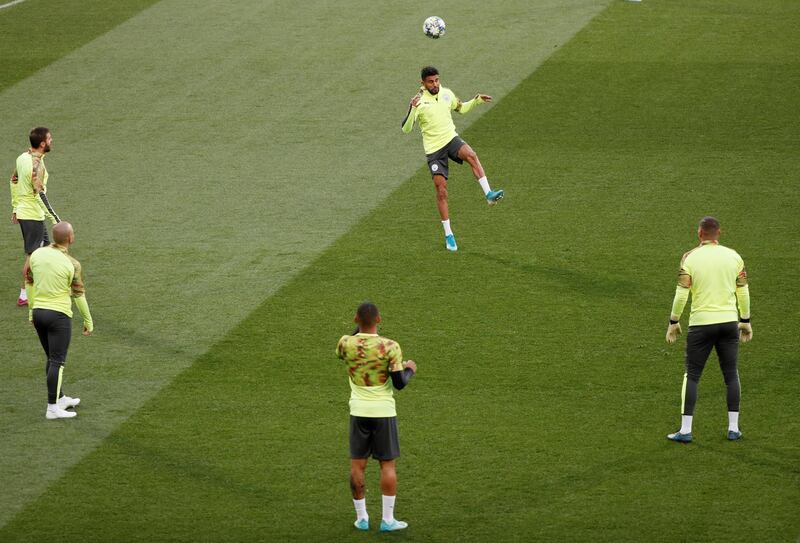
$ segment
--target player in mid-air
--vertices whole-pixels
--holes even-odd
[[[452,160],[460,164],[468,162],[476,179],[484,192],[488,205],[494,205],[505,195],[503,190],[492,191],[477,153],[457,134],[452,118],[452,110],[465,114],[479,104],[492,101],[491,96],[479,94],[467,102],[461,102],[451,90],[440,85],[439,71],[434,67],[426,66],[421,71],[421,89],[411,100],[408,111],[402,125],[402,131],[407,134],[412,130],[414,123],[418,122],[423,138],[424,148],[437,193],[437,203],[445,235],[446,248],[451,251],[457,251],[457,245],[450,223],[447,195],[448,160]]]
[[[355,318],[357,328],[355,334],[341,337],[336,348],[337,357],[344,360],[347,366],[351,391],[350,402],[350,451],[351,459],[350,482],[356,514],[355,527],[360,530],[369,530],[369,522],[365,498],[365,471],[370,455],[380,462],[380,483],[382,494],[382,521],[379,529],[384,532],[401,530],[407,527],[407,523],[394,519],[397,479],[395,463],[400,454],[395,404],[392,390],[404,388],[418,368],[413,360],[403,361],[400,346],[395,341],[378,335],[377,329],[381,319],[378,308],[370,302],[365,302],[358,307]]]
[[[50,244],[45,223],[45,217],[54,225],[59,222],[59,218],[48,201],[46,194],[49,175],[44,162],[45,154],[51,151],[53,140],[50,131],[47,127],[36,127],[31,130],[29,137],[31,147],[17,158],[16,167],[11,177],[12,223],[20,225],[26,257],[23,270],[27,270],[30,256],[37,248]],[[17,304],[20,306],[29,305],[23,281]]]
[[[711,350],[716,350],[727,391],[726,396],[729,422],[727,438],[733,442],[743,436],[739,428],[740,384],[737,363],[739,341],[746,342],[752,340],[752,328],[750,322],[750,295],[744,263],[738,252],[718,244],[721,232],[719,220],[708,216],[701,220],[698,229],[699,246],[683,255],[666,337],[668,343],[673,344],[681,332],[679,321],[690,294],[692,299],[685,356],[685,370],[682,393],[682,411],[681,426],[678,431],[667,436],[669,440],[686,443],[693,441],[692,425],[699,381]]]

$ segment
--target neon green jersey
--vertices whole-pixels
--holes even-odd
[[[737,252],[712,241],[706,241],[696,248],[684,254],[680,267],[676,297],[677,304],[673,308],[673,314],[679,316],[685,303],[685,298],[690,292],[692,299],[689,326],[706,325],[738,321],[740,309],[743,317],[749,317],[749,291],[747,283],[747,275],[742,258]],[[679,299],[683,293],[684,297],[681,304]],[[737,297],[739,302],[737,309]]]
[[[44,161],[44,155],[28,151],[18,157],[16,163],[16,170],[17,180],[12,190],[12,202],[13,212],[16,213],[17,219],[42,221],[47,217],[53,224],[57,221],[40,197],[38,193],[46,193],[46,187],[49,176]]]
[[[422,87],[420,91],[420,101],[417,107],[410,108],[407,116],[402,125],[403,133],[410,133],[416,120],[419,124],[423,139],[423,146],[426,154],[431,154],[441,149],[449,143],[457,134],[452,118],[452,111],[457,110],[464,115],[478,104],[483,103],[483,99],[479,95],[463,104],[449,88],[441,87],[435,96]]]
[[[394,341],[375,334],[358,334],[351,336],[344,336],[339,340],[336,351],[338,357],[347,363],[351,390],[350,403],[350,414],[354,416],[377,418],[397,416],[390,372],[403,371],[402,354],[399,344]]]
[[[77,298],[83,296],[85,291],[83,282],[81,265],[78,261],[69,255],[65,248],[55,245],[40,248],[31,253],[29,278],[35,287],[35,293],[31,309],[48,309],[60,312],[72,318],[72,297]]]

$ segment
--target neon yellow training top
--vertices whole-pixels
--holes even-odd
[[[85,326],[91,331],[93,327],[93,322],[85,298],[85,291],[80,263],[68,254],[67,249],[55,244],[35,250],[30,256],[30,268],[27,279],[28,296],[30,309],[47,309],[60,312],[72,318],[72,298],[74,298],[83,318]]]
[[[392,340],[375,334],[358,333],[341,337],[336,348],[337,356],[347,364],[351,390],[350,403],[350,414],[354,416],[375,418],[396,416],[395,401],[393,395],[393,387],[390,372],[403,371],[402,354],[399,344]]]
[[[44,155],[29,150],[19,156],[16,161],[16,168],[17,182],[12,181],[12,212],[16,214],[17,219],[42,221],[46,218],[55,225],[59,218],[47,206],[39,195],[41,193],[46,193],[46,187],[49,176],[44,161]]]
[[[431,154],[441,149],[449,143],[457,134],[452,118],[452,111],[457,110],[463,115],[484,101],[478,96],[463,104],[449,88],[441,86],[438,93],[433,95],[423,87],[420,90],[421,99],[417,107],[410,107],[407,116],[402,125],[402,132],[410,133],[416,120],[418,122],[423,139],[423,146],[426,154]]]
[[[684,254],[681,262],[677,286],[672,309],[672,318],[680,318],[690,293],[692,297],[689,326],[706,325],[738,321],[739,317],[750,318],[750,302],[746,271],[741,256],[734,250],[723,246],[714,241],[705,241],[698,247]]]

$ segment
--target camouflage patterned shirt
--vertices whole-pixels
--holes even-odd
[[[350,404],[350,414],[354,416],[369,417],[392,417],[396,416],[393,388],[390,372],[403,371],[402,353],[399,344],[392,340],[375,334],[359,334],[343,336],[338,342],[336,353],[339,358],[345,361],[349,374],[349,381],[351,389]]]

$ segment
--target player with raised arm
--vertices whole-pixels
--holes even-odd
[[[377,330],[381,318],[377,307],[368,301],[358,307],[355,318],[357,328],[354,334],[341,337],[336,348],[337,356],[347,364],[351,391],[350,402],[350,454],[351,458],[350,483],[356,515],[355,527],[360,530],[369,530],[369,522],[365,498],[365,471],[370,455],[380,462],[380,484],[382,492],[382,521],[379,530],[383,532],[401,530],[407,527],[407,523],[394,519],[397,479],[395,463],[400,454],[396,412],[393,390],[403,390],[418,368],[413,360],[403,362],[401,349],[397,342],[378,335]]]
[[[452,118],[452,110],[465,114],[478,105],[492,100],[491,96],[479,94],[467,102],[461,102],[449,88],[441,86],[438,69],[427,65],[421,72],[421,87],[418,93],[412,98],[405,118],[402,124],[402,130],[405,134],[410,132],[417,121],[423,138],[423,145],[437,194],[437,204],[445,234],[446,248],[451,251],[457,251],[457,244],[450,224],[448,204],[447,182],[449,172],[448,159],[461,164],[465,161],[469,164],[476,179],[484,192],[488,205],[494,205],[505,195],[503,190],[492,191],[486,174],[476,153],[457,133]]]
[[[45,154],[51,151],[53,139],[49,129],[45,127],[37,127],[32,129],[29,135],[30,149],[20,155],[16,161],[16,167],[11,177],[12,223],[20,225],[26,255],[23,276],[28,266],[30,255],[38,248],[49,244],[45,217],[54,225],[60,221],[48,200],[46,193],[49,174],[45,165]],[[17,304],[23,306],[28,304],[24,282]]]

